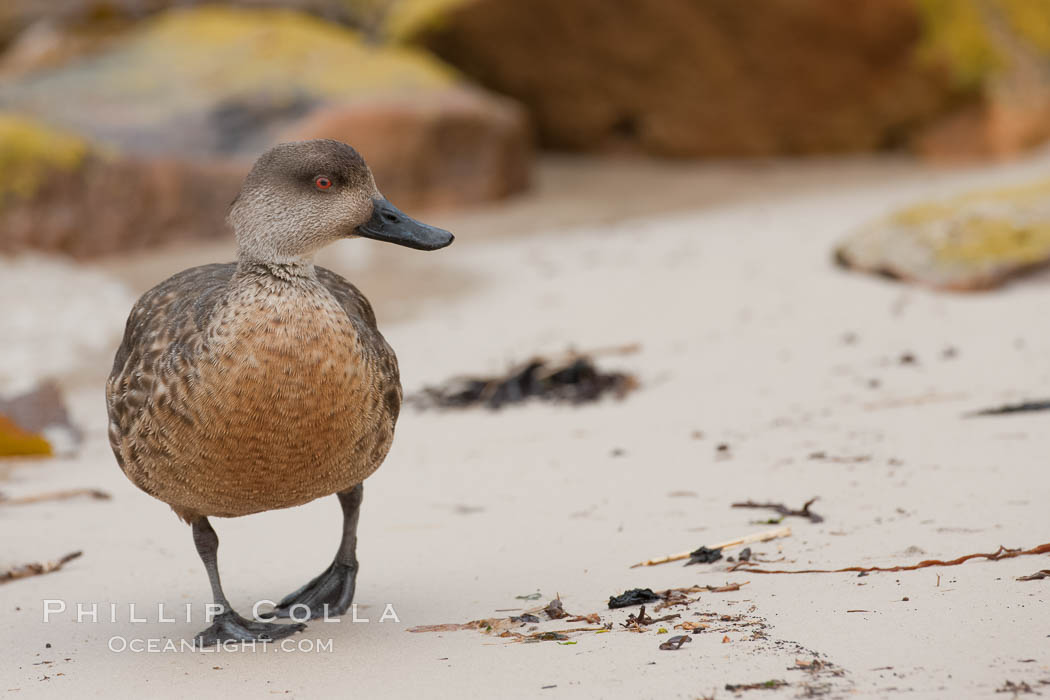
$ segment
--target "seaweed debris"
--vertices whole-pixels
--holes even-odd
[[[513,367],[501,376],[469,376],[455,377],[437,386],[428,386],[408,397],[407,401],[420,409],[452,409],[482,406],[490,410],[498,410],[507,405],[520,403],[535,398],[547,401],[577,405],[596,401],[609,394],[620,400],[639,386],[635,375],[625,372],[600,370],[593,357],[598,353],[568,353],[560,358],[536,357],[525,363]],[[616,349],[621,353],[637,349],[633,347]]]
[[[1050,410],[1050,400],[1039,400],[1037,401],[1027,401],[1014,404],[1010,404],[979,410],[966,415],[968,417],[974,417],[1008,415],[1019,413],[1037,412]]]
[[[636,588],[625,591],[622,595],[616,596],[610,596],[608,603],[608,608],[613,609],[634,606],[654,601],[661,600],[661,596],[657,595],[652,589],[648,588],[642,589]]]
[[[723,558],[722,548],[709,548],[704,545],[689,553],[690,559],[686,562],[686,566],[695,564],[708,563],[713,563]]]

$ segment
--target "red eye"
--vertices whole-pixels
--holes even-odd
[[[322,176],[316,178],[314,183],[317,188],[323,190],[327,190],[332,186],[332,182],[329,178]]]

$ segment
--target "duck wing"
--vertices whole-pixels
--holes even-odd
[[[206,265],[187,269],[171,277],[147,292],[136,302],[129,316],[122,341],[117,351],[106,391],[109,420],[109,436],[118,460],[122,462],[118,445],[123,437],[128,435],[151,399],[158,369],[163,368],[167,377],[179,377],[185,382],[191,380],[195,370],[193,360],[205,343],[205,329],[215,308],[224,299],[237,264],[230,263]],[[170,386],[168,392],[178,392],[182,387]]]

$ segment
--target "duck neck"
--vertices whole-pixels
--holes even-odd
[[[264,275],[271,276],[280,280],[291,282],[304,279],[316,279],[316,272],[312,257],[307,257],[277,260],[259,260],[239,254],[237,271],[240,276],[251,276]]]

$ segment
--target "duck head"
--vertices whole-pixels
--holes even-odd
[[[319,249],[339,239],[364,237],[422,250],[436,250],[449,245],[454,237],[450,232],[419,222],[400,211],[381,194],[364,159],[349,145],[335,140],[320,139],[280,144],[270,149],[257,160],[230,209],[229,221],[236,233],[240,257],[264,262],[289,262],[308,259]]]

